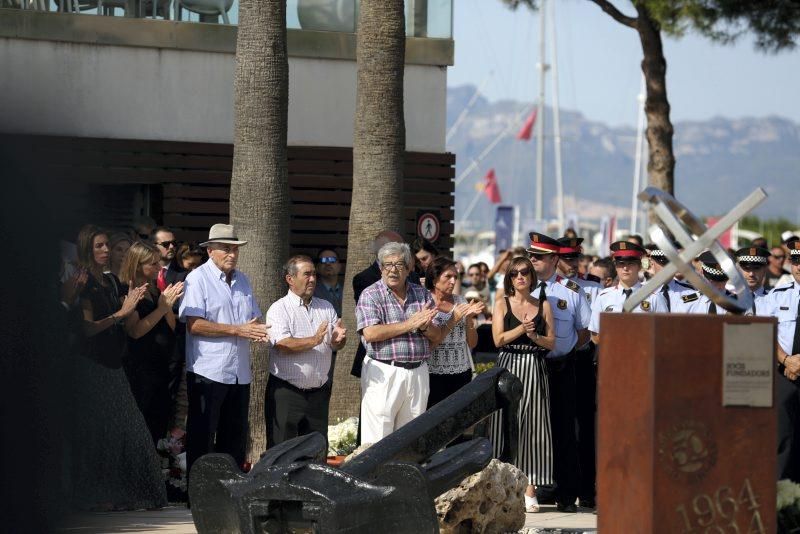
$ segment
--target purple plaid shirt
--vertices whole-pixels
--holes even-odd
[[[392,324],[402,322],[427,306],[433,307],[432,295],[420,285],[407,282],[407,296],[404,306],[397,300],[382,279],[363,290],[356,307],[357,329],[360,335],[365,327],[381,324]],[[430,357],[432,350],[429,340],[421,333],[407,333],[380,342],[370,343],[362,340],[367,349],[367,356],[377,360],[407,362],[425,361]]]

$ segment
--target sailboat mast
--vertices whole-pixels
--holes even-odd
[[[543,183],[544,161],[544,127],[545,123],[544,110],[546,74],[548,67],[546,63],[546,45],[545,32],[546,26],[545,22],[546,0],[542,0],[540,7],[540,37],[539,41],[540,49],[540,60],[537,66],[540,74],[539,79],[539,97],[537,115],[537,160],[536,173],[535,204],[535,218],[538,222],[543,220]]]
[[[565,222],[564,215],[563,178],[562,171],[560,121],[559,98],[558,75],[558,63],[555,10],[555,3],[552,3],[550,10],[552,51],[552,79],[554,126],[554,146],[557,208],[557,212],[559,235],[563,235]]]
[[[638,198],[638,194],[641,188],[641,176],[644,129],[644,124],[645,120],[644,113],[645,94],[644,96],[645,84],[644,76],[642,76],[640,90],[640,92],[637,97],[638,101],[637,132],[635,152],[635,163],[633,185],[631,214],[630,229],[631,234],[637,234]]]

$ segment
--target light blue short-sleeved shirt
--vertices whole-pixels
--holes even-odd
[[[574,349],[578,339],[578,332],[588,327],[591,314],[586,294],[576,283],[561,276],[555,274],[545,281],[545,292],[552,309],[556,339],[554,349],[547,354],[546,358],[558,358],[569,354]],[[537,286],[531,291],[532,297],[539,299],[541,288]]]
[[[185,323],[189,317],[198,317],[214,323],[233,325],[244,324],[262,315],[254,296],[252,288],[245,274],[234,269],[230,286],[226,280],[226,275],[210,259],[186,277],[183,296],[179,310],[179,319]],[[192,335],[187,329],[186,340],[186,370],[218,382],[228,384],[248,384],[252,381],[250,363],[250,343],[248,339],[234,336],[222,337],[211,337]]]

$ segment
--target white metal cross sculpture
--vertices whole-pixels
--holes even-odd
[[[630,312],[643,300],[673,278],[676,272],[680,271],[688,282],[706,295],[717,305],[733,313],[739,314],[751,309],[753,297],[742,275],[737,268],[734,260],[717,240],[724,232],[768,197],[762,188],[758,188],[723,217],[713,227],[708,228],[684,206],[668,193],[656,188],[649,187],[638,195],[639,199],[652,209],[657,218],[657,224],[652,225],[649,229],[650,236],[669,260],[668,264],[642,287],[634,293],[626,300],[623,308],[625,312]],[[694,270],[690,262],[706,249],[711,252],[735,288],[736,299],[727,295],[712,286]],[[679,252],[673,245],[673,240],[667,236],[671,234],[684,249]]]

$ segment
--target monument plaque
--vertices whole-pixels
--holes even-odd
[[[723,377],[722,398],[723,406],[735,406],[772,407],[774,378],[772,373],[775,368],[773,343],[774,329],[771,324],[756,323],[752,324],[725,324],[723,332]]]
[[[761,354],[774,351],[775,319],[729,315],[602,314],[601,321],[603,335],[599,353],[598,492],[598,531],[610,533],[771,533],[775,531],[776,483],[775,479],[776,419],[773,407],[723,405],[725,342],[739,337],[743,329],[752,329],[766,346],[760,348]],[[751,394],[761,404],[765,390],[757,384]],[[768,406],[772,406],[773,389],[770,381]],[[747,361],[744,369],[760,369]],[[742,398],[743,387],[733,398]],[[734,363],[740,355],[733,354]]]

